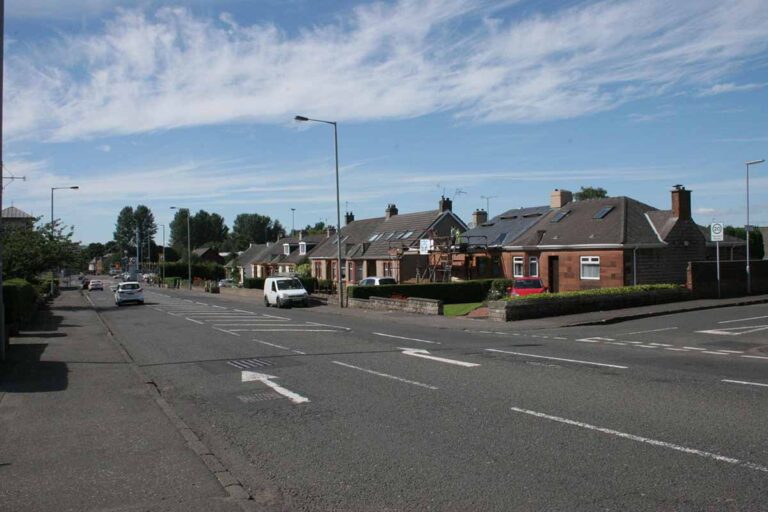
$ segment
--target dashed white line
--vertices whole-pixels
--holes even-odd
[[[747,358],[756,359],[768,360],[768,357],[762,356],[743,355],[739,357]]]
[[[688,350],[683,348],[665,348],[665,350],[674,351],[684,352],[688,352]]]
[[[727,379],[723,379],[722,382],[738,384],[747,385],[757,386],[760,387],[767,387],[768,389],[768,384],[764,383],[751,382],[747,381],[731,380]]]
[[[298,350],[291,350],[292,352],[302,355],[306,355],[306,352],[305,352]]]
[[[204,325],[204,322],[201,322],[197,320],[190,318],[187,317],[186,320],[202,325]]]
[[[338,361],[332,361],[332,363],[349,368],[354,369],[375,375],[387,378],[401,382],[433,390],[437,390],[437,387],[415,381],[413,381],[399,377],[376,371],[356,366]]]
[[[724,324],[731,323],[748,321],[762,319],[768,318],[768,315],[764,316],[762,316],[746,318],[722,321],[718,322],[718,324]]]
[[[733,354],[742,354],[745,352],[743,351],[728,350],[722,349],[717,350],[720,352],[721,352]]]
[[[253,340],[255,341],[262,344],[276,348],[284,350],[291,350],[290,348],[264,341],[255,339]]]
[[[683,348],[690,350],[701,351],[705,351],[706,349],[695,347],[683,346]]]
[[[627,343],[621,342],[607,342],[605,343],[615,345],[622,346],[627,346]]]
[[[346,330],[351,332],[351,328],[346,327],[327,324],[314,322],[305,322],[310,325],[328,327]]]
[[[211,327],[215,330],[229,334],[235,336],[239,336],[237,337],[241,336],[237,333],[222,329],[220,329],[216,327]]]
[[[495,349],[484,349],[487,351],[521,356],[561,361],[582,364],[604,367],[607,367],[621,369],[628,369],[628,367],[624,366],[609,364],[570,359],[548,356],[537,355],[525,353],[514,352]]]
[[[216,305],[212,305],[213,308],[222,309],[227,309],[227,308],[222,306]]]
[[[378,336],[398,339],[425,343],[432,344],[442,344],[439,342],[426,340],[406,337],[376,332],[371,333]]]
[[[673,450],[739,466],[758,471],[768,473],[768,467],[713,453],[686,447],[679,445],[622,432],[581,422],[521,408],[511,407],[513,411],[561,423],[599,432],[606,434]]]
[[[640,344],[634,345],[637,347],[652,349],[656,349],[660,347],[655,346]]]
[[[619,334],[622,335],[631,335],[648,333],[659,332],[678,329],[678,327],[670,327],[666,328],[662,328],[649,330],[640,331],[625,333]]]

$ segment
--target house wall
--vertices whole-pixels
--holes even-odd
[[[539,275],[546,286],[551,287],[549,280],[549,256],[557,256],[559,260],[559,291],[571,291],[612,287],[619,287],[624,285],[624,250],[613,250],[599,249],[597,250],[550,251],[544,251],[539,254]],[[581,279],[581,256],[600,256],[600,280]]]
[[[706,242],[698,227],[691,221],[679,221],[666,238],[667,246],[662,248],[654,249],[638,249],[637,254],[637,284],[655,284],[662,283],[685,284],[687,280],[687,270],[689,262],[706,260]],[[630,249],[627,256],[631,263],[632,253]],[[631,273],[628,277],[631,283]]]

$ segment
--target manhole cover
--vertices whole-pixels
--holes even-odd
[[[271,392],[266,392],[247,395],[238,395],[237,397],[241,402],[246,403],[252,403],[269,401],[278,399],[283,398],[279,393]]]
[[[272,362],[266,360],[254,358],[249,359],[244,359],[227,361],[227,364],[236,368],[241,369],[246,369],[261,368],[266,367],[273,366]]]

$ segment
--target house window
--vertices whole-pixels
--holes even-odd
[[[539,277],[538,259],[537,257],[529,257],[529,276],[532,277]]]
[[[387,261],[386,260],[383,264],[383,272],[384,276],[389,277],[394,277],[393,270],[393,262]]]
[[[513,277],[523,277],[524,273],[524,257],[513,257]]]
[[[290,255],[290,245],[288,244],[283,244],[284,251],[284,255]]]
[[[324,264],[320,261],[315,261],[314,264],[314,271],[315,269],[314,276],[316,278],[321,279],[323,278],[322,271],[322,264]]]
[[[306,248],[306,244],[305,242],[301,242],[299,245],[300,256],[301,255],[306,255],[307,250]]]
[[[596,256],[582,256],[580,259],[580,265],[581,269],[580,274],[582,280],[600,280],[600,257]]]
[[[337,263],[334,259],[332,262],[331,260],[332,278],[335,282],[338,278],[337,277]]]

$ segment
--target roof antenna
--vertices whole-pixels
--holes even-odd
[[[467,192],[459,188],[458,187],[455,191],[453,198],[452,196],[452,201],[456,199],[457,196],[463,195],[467,195]]]

